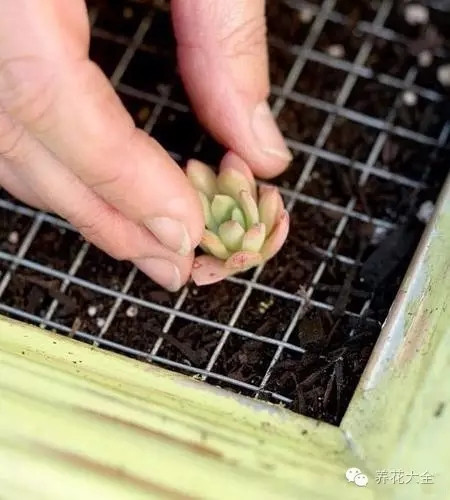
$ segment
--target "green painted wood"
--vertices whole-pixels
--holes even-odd
[[[372,488],[359,489],[345,480],[345,468],[355,465],[355,460],[338,428],[295,415],[280,407],[258,402],[210,387],[191,379],[16,322],[2,319],[0,325],[0,498],[17,499],[106,498],[110,499],[175,498],[247,499],[342,498],[374,498]]]
[[[392,478],[386,480],[385,490],[389,489],[394,499],[427,498],[445,499],[450,491],[450,448],[448,441],[450,434],[450,182],[447,182],[436,208],[435,216],[425,235],[384,327],[369,364],[364,374],[341,427],[353,449],[364,464],[364,468],[372,477],[397,470],[408,475],[402,481],[408,480],[411,473],[418,474],[423,477],[415,477],[406,484],[400,484],[398,476],[394,485]],[[426,473],[432,475],[432,484],[423,483]],[[386,479],[378,478],[381,483]]]

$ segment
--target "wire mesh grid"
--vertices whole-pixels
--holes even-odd
[[[346,0],[325,0],[319,3],[290,0],[268,3],[272,82],[271,105],[295,158],[292,167],[276,180],[294,222],[286,246],[277,258],[251,272],[231,278],[211,289],[200,289],[190,284],[175,295],[164,293],[126,262],[115,262],[81,239],[69,224],[56,217],[25,207],[4,194],[0,198],[0,265],[0,312],[126,355],[139,358],[257,398],[268,400],[337,424],[358,380],[345,375],[349,364],[356,364],[359,376],[384,319],[374,308],[375,294],[353,286],[363,258],[360,242],[398,229],[407,217],[407,207],[398,207],[400,198],[420,201],[434,196],[445,174],[441,159],[448,148],[449,123],[435,114],[446,100],[439,88],[421,77],[421,72],[407,50],[408,39],[391,27],[395,4],[392,0],[366,1],[356,20]],[[151,7],[135,0],[107,9],[92,7],[90,14],[93,35],[91,53],[107,74],[138,125],[154,135],[179,162],[193,156],[214,164],[222,152],[195,122],[174,67],[167,3],[154,1]],[[418,97],[417,115],[404,105],[404,91],[411,91]],[[335,57],[328,48],[336,41],[345,48],[345,57]],[[391,64],[386,54],[397,51],[400,55]],[[318,351],[316,341],[330,348],[328,352]],[[307,367],[322,360],[322,364],[310,372]],[[425,127],[426,110],[434,110]],[[348,378],[349,388],[345,397],[343,385]],[[311,401],[321,401],[317,412]],[[387,209],[380,200],[389,200]]]

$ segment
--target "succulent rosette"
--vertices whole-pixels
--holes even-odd
[[[202,206],[205,223],[205,229],[200,245],[205,254],[196,258],[191,276],[198,286],[215,283],[229,276],[246,271],[269,260],[279,251],[287,237],[289,226],[289,217],[278,189],[273,186],[261,186],[258,191],[253,174],[246,164],[233,155],[227,155],[222,162],[218,175],[207,165],[197,160],[189,160],[186,171],[187,177],[198,192]]]

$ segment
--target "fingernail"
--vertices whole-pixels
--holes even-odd
[[[169,261],[157,258],[147,258],[145,259],[136,259],[134,263],[136,267],[158,284],[171,292],[177,292],[181,287],[181,279],[179,270],[176,265]]]
[[[292,161],[292,155],[288,148],[272,114],[268,103],[265,101],[256,106],[253,113],[252,120],[252,126],[253,132],[262,150],[267,154],[281,158],[287,161]]]
[[[192,249],[190,237],[186,228],[181,222],[167,217],[156,217],[145,222],[146,226],[161,243],[164,246],[182,256],[187,256]]]

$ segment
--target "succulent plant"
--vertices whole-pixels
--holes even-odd
[[[287,236],[289,225],[289,217],[278,189],[272,186],[262,186],[257,190],[255,179],[249,167],[235,156],[229,154],[223,159],[218,175],[207,165],[197,160],[189,160],[186,171],[188,178],[197,191],[202,205],[205,224],[204,232],[200,245],[205,254],[196,258],[191,276],[197,285],[208,285],[219,281],[227,277],[259,265],[270,259],[279,251]]]

